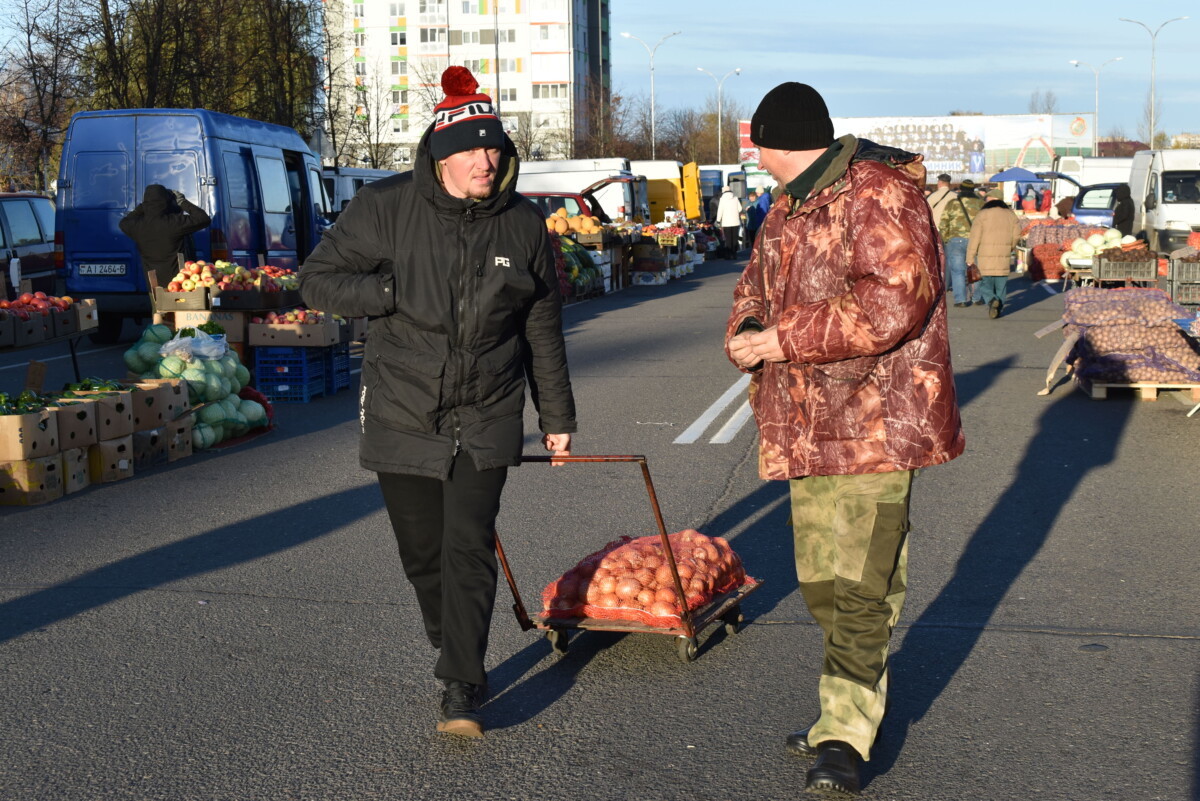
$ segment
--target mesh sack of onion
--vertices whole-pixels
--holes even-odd
[[[606,545],[598,551],[586,557],[543,590],[543,616],[549,618],[588,618],[635,621],[650,626],[668,628],[680,625],[683,607],[659,536],[647,536],[635,539],[625,536]],[[724,538],[707,536],[690,528],[668,536],[685,596],[682,600],[690,611],[701,607],[717,596],[740,586],[748,580],[740,559]]]

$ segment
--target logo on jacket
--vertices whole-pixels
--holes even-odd
[[[496,256],[494,262],[495,266],[504,267],[510,267],[510,260],[505,257]]]

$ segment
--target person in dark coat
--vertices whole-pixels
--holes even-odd
[[[159,287],[165,287],[178,271],[178,255],[182,253],[188,236],[208,226],[211,222],[210,216],[203,209],[187,200],[181,192],[170,190],[160,184],[151,184],[145,187],[142,203],[120,220],[119,228],[134,241],[140,254],[144,272],[155,271]]]
[[[1128,184],[1120,184],[1114,188],[1113,195],[1115,199],[1112,223],[1112,227],[1118,229],[1123,236],[1131,235],[1134,223],[1134,206]]]
[[[338,315],[370,317],[359,399],[360,465],[376,472],[406,575],[415,590],[429,643],[440,652],[433,673],[444,684],[437,730],[467,737],[483,736],[480,708],[488,691],[484,661],[497,584],[494,527],[508,468],[521,463],[526,385],[530,390],[547,450],[558,456],[569,455],[576,419],[562,329],[560,296],[552,246],[540,210],[515,191],[520,160],[488,97],[467,69],[453,65],[442,74],[445,95],[418,146],[413,170],[365,185],[323,237],[300,271],[300,289],[305,303]]]

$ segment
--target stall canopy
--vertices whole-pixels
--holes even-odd
[[[1024,182],[1036,182],[1040,180],[1036,174],[1029,170],[1019,167],[1012,167],[993,175],[989,180],[993,182],[1017,181]]]

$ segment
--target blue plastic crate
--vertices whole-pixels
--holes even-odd
[[[255,376],[257,386],[273,384],[306,385],[314,381],[319,381],[324,389],[325,367],[325,348],[295,347],[283,347],[272,346],[255,348]]]
[[[350,347],[348,342],[321,349],[325,352],[324,364],[325,382],[325,394],[330,395],[350,386]]]
[[[325,381],[322,375],[304,381],[296,380],[281,380],[277,378],[268,381],[260,379],[257,389],[273,403],[299,402],[304,403],[325,394]]]

